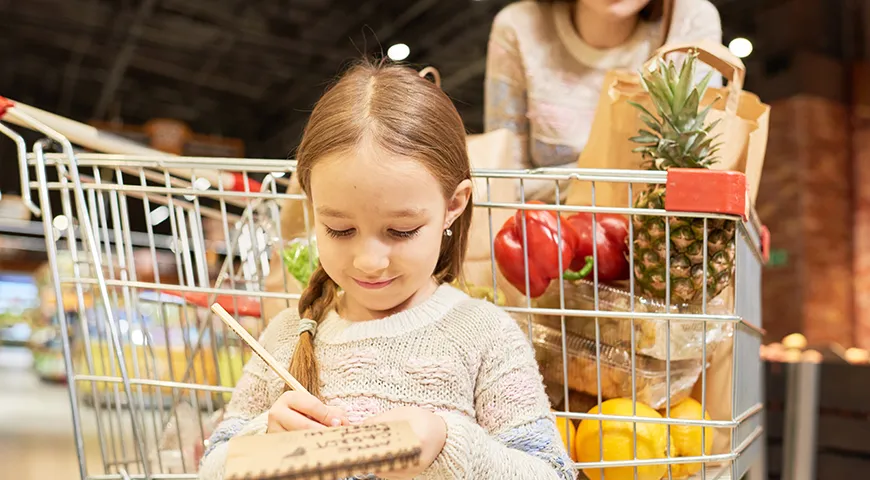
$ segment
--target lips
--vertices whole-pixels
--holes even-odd
[[[365,281],[357,279],[354,279],[355,282],[363,288],[372,290],[385,288],[395,281],[395,278],[391,279],[383,280],[368,281],[368,280]]]

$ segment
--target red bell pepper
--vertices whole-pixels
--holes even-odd
[[[595,214],[595,243],[597,251],[593,252],[593,214],[588,212],[581,212],[570,216],[566,219],[576,233],[578,241],[570,269],[580,273],[574,274],[569,272],[565,274],[565,279],[593,278],[592,269],[587,268],[585,273],[583,267],[591,267],[593,261],[593,253],[597,253],[598,281],[607,282],[628,279],[630,273],[627,259],[629,252],[627,241],[629,227],[627,218],[623,215],[600,213]]]
[[[558,235],[557,213],[539,210],[518,210],[515,215],[508,219],[494,239],[494,256],[501,272],[509,282],[521,292],[535,298],[543,294],[553,279],[559,278],[576,257],[575,253],[579,240],[576,234],[566,221],[561,222],[561,239]],[[523,216],[525,216],[526,238],[528,246],[528,292],[526,292],[525,255],[523,240]],[[562,255],[562,271],[559,270],[558,256],[560,251]],[[540,202],[528,202],[532,204],[544,204]]]

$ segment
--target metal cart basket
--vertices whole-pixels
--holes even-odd
[[[491,299],[513,315],[533,344],[565,441],[580,470],[597,479],[604,467],[607,478],[651,478],[650,466],[664,465],[664,478],[741,478],[763,461],[763,382],[758,353],[762,337],[760,284],[765,235],[745,197],[740,176],[721,172],[664,172],[566,169],[528,171],[475,171],[475,225],[489,237],[479,243],[488,256],[469,259],[469,283],[459,285],[471,294]],[[81,479],[195,479],[198,461],[251,352],[207,308],[219,301],[257,337],[271,308],[292,308],[317,253],[305,196],[290,188],[295,162],[286,160],[175,157],[97,136],[81,125],[9,102],[3,120],[38,131],[47,137],[30,146],[13,130],[0,123],[0,131],[18,143],[24,199],[42,221],[58,299],[73,293],[78,303],[75,312],[58,305]],[[676,229],[692,225],[704,261],[715,253],[709,237],[718,226],[732,229],[733,276],[724,288],[707,280],[714,272],[701,267],[700,302],[679,304],[668,291],[664,299],[645,299],[637,290],[636,268],[630,268],[630,280],[616,285],[599,281],[598,262],[586,280],[555,280],[539,298],[527,297],[531,259],[527,235],[523,229],[525,288],[507,283],[491,250],[503,222],[514,215],[525,229],[524,211],[559,211],[557,230],[565,229],[564,217],[579,212],[662,219],[665,286],[672,282]],[[552,182],[557,194],[573,182],[592,189],[591,205],[524,202],[525,183]],[[634,209],[632,199],[649,185],[667,185],[667,203],[659,209]],[[628,187],[624,205],[595,205],[595,190],[616,184]],[[710,418],[680,418],[671,412],[687,398],[694,397]],[[297,201],[299,234],[285,238],[287,216],[281,212]],[[597,406],[615,398],[630,405],[626,411],[595,413]],[[623,453],[605,452],[611,434],[630,439]],[[664,431],[665,455],[649,457],[646,446],[660,441]],[[72,257],[72,269],[59,268],[59,249]],[[698,189],[724,193],[699,201]],[[98,154],[76,149],[72,143],[111,153]],[[640,263],[631,240],[629,265]],[[638,223],[629,221],[629,239],[636,237]],[[269,277],[286,288],[271,288]],[[221,179],[242,179],[230,185]]]

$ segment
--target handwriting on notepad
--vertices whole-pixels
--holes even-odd
[[[322,431],[312,431],[306,432],[305,437],[313,440],[318,449],[336,448],[340,453],[353,452],[362,452],[391,446],[393,436],[389,425],[381,424],[375,424],[373,425],[366,425],[352,426],[337,432],[337,438],[323,438],[326,434]]]
[[[285,460],[286,458],[299,457],[304,456],[306,453],[306,449],[303,447],[299,447],[284,456]]]
[[[367,472],[373,469],[388,472],[419,459],[421,445],[408,422],[379,423],[312,430],[302,430],[265,435],[243,436],[231,439],[225,471],[225,476],[228,480],[246,478],[278,478],[293,479],[324,478],[329,475],[341,476],[348,472],[354,473]]]

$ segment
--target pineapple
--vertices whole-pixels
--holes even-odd
[[[704,220],[700,218],[687,218],[633,215],[634,271],[638,293],[658,300],[666,297],[666,267],[668,258],[665,219],[669,222],[670,250],[670,282],[671,302],[693,304],[702,300],[705,262],[707,271],[707,295],[709,299],[717,295],[731,282],[734,265],[735,248],[734,239],[736,224],[732,220],[709,219],[707,223],[707,262],[704,258]],[[715,163],[718,148],[712,131],[719,120],[706,124],[705,119],[713,104],[701,108],[699,102],[703,97],[712,72],[695,85],[695,68],[698,52],[691,51],[678,71],[673,62],[659,61],[656,69],[642,73],[641,80],[655,108],[656,115],[641,105],[633,102],[633,106],[640,110],[640,118],[649,129],[640,129],[638,135],[629,140],[641,145],[632,151],[641,153],[645,168],[652,170],[666,170],[671,167],[684,168],[708,168]],[[666,185],[650,185],[639,193],[633,204],[636,208],[651,209],[663,209],[666,193]]]

